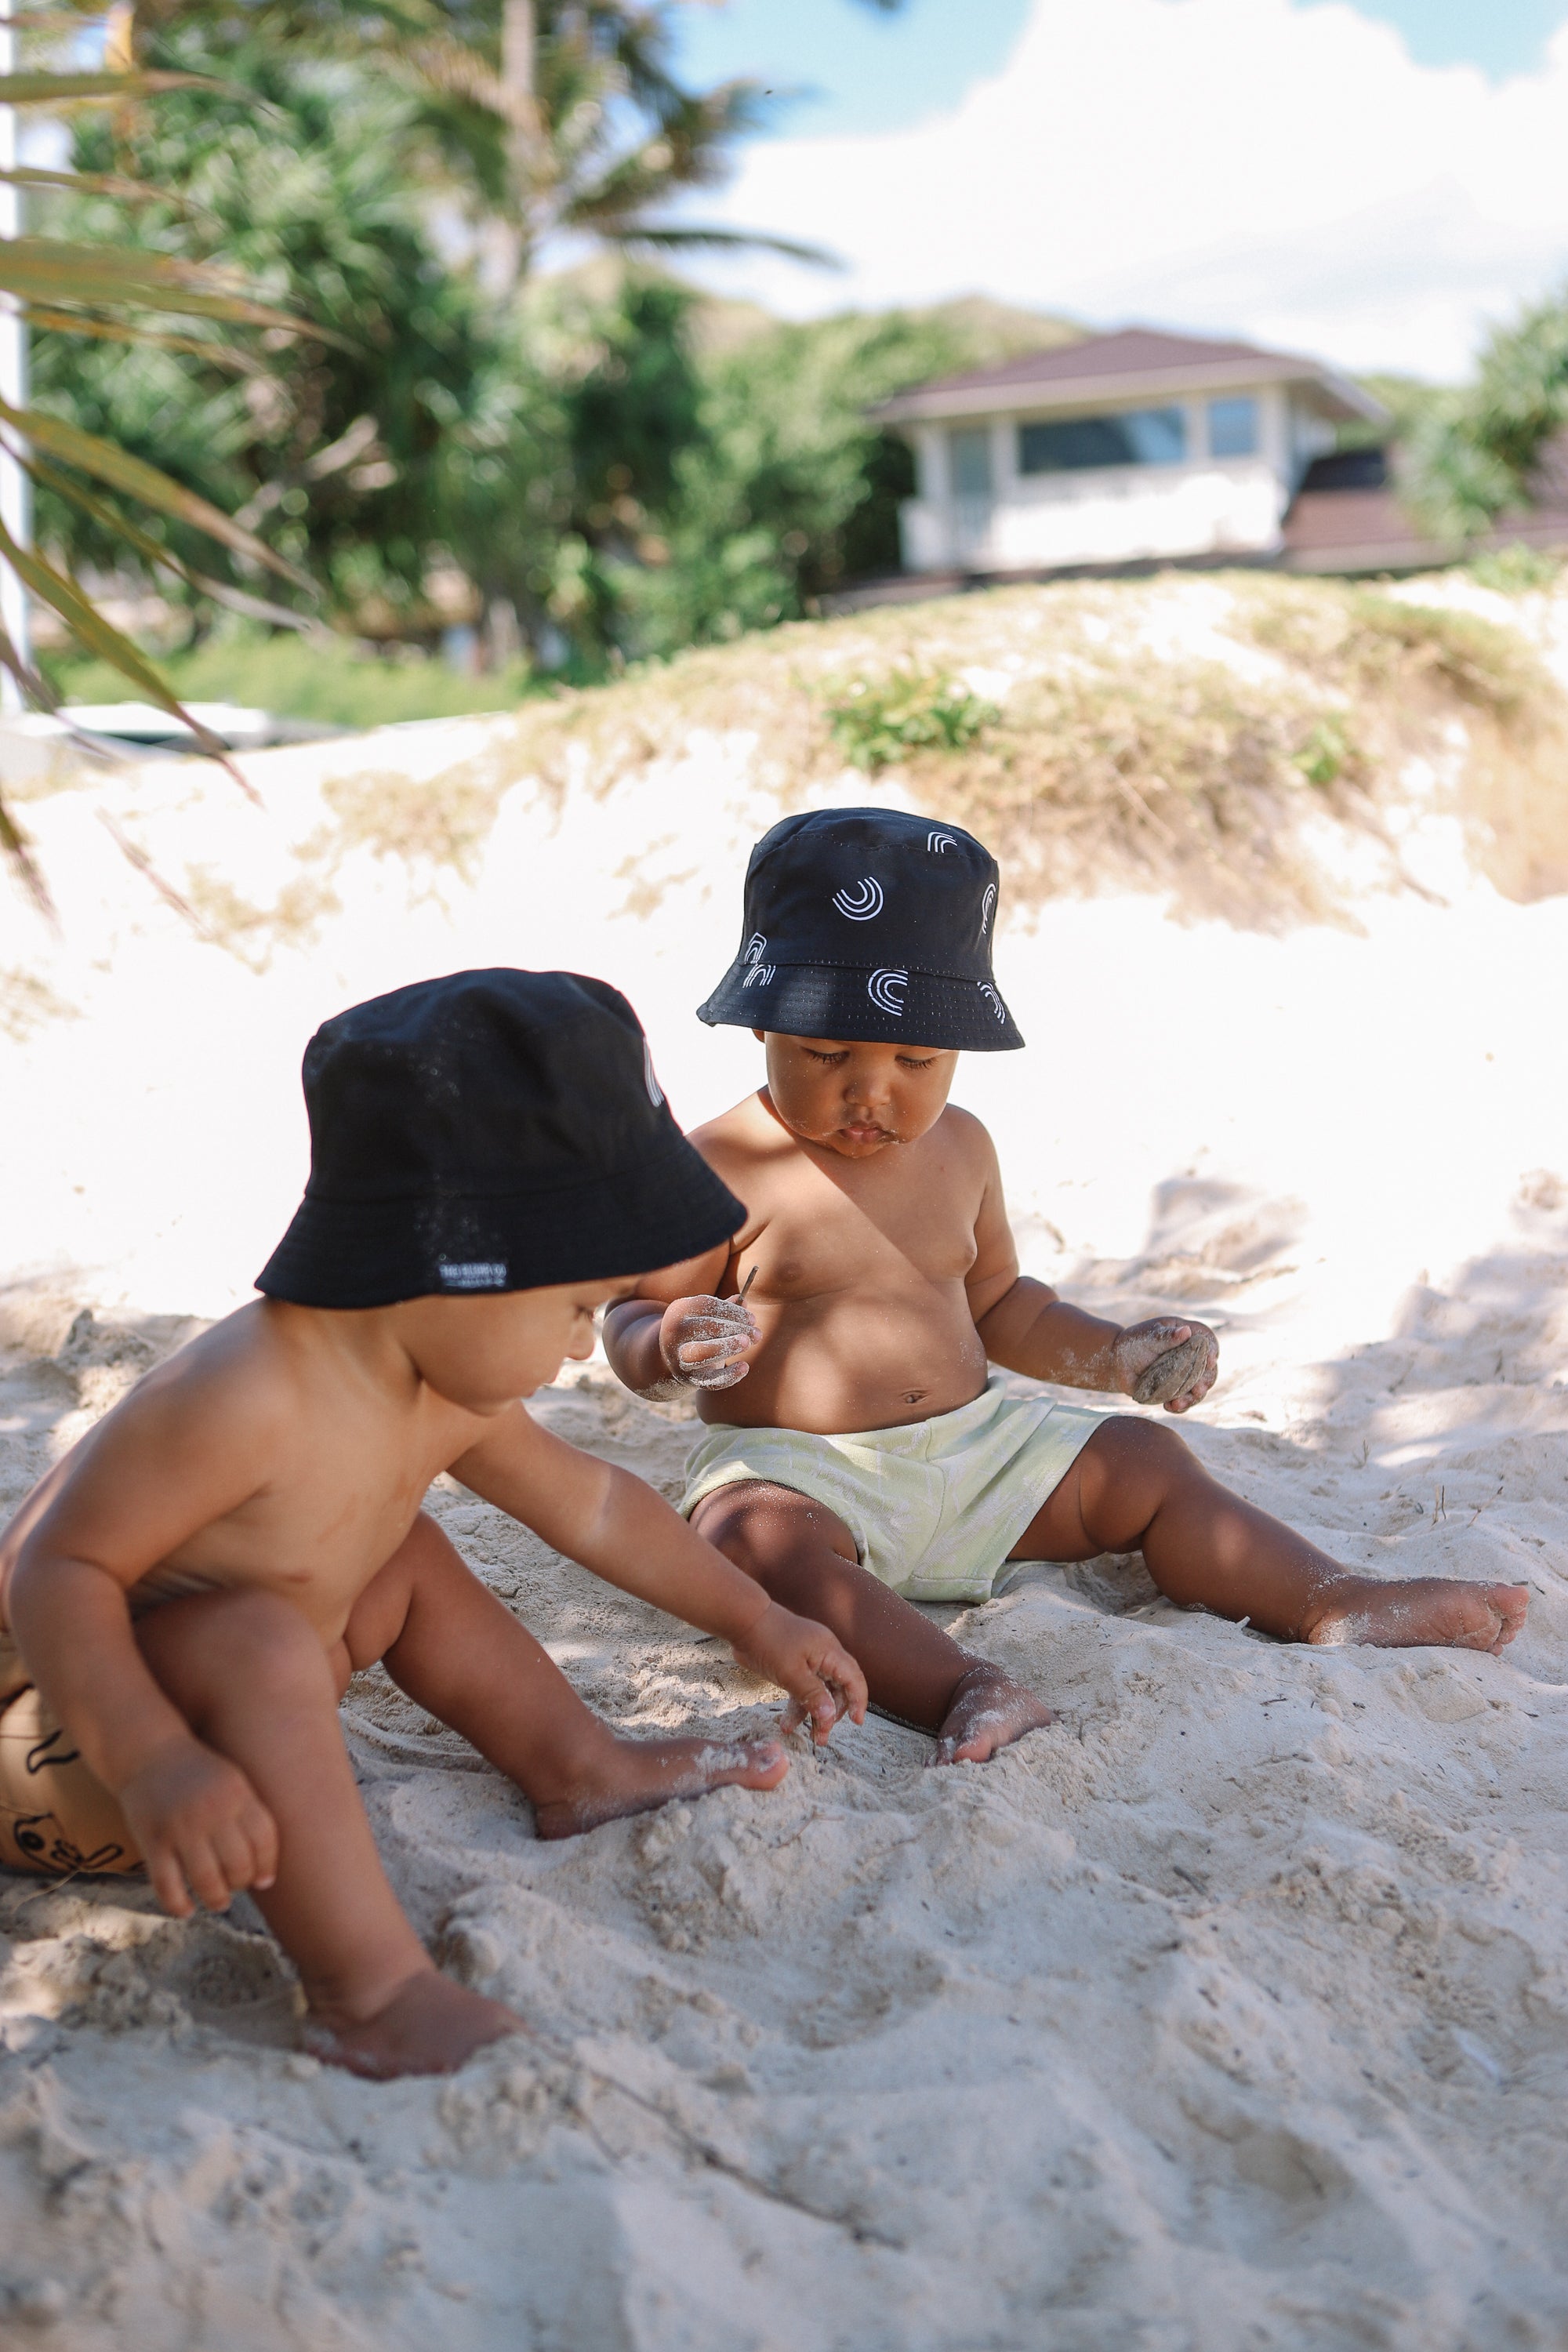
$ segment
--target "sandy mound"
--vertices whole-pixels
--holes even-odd
[[[1359,926],[1264,935],[1171,920],[1148,898],[1055,903],[1003,939],[1000,979],[1033,1050],[966,1066],[959,1093],[995,1126],[1030,1265],[1111,1312],[1191,1307],[1221,1328],[1225,1373],[1191,1436],[1215,1471],[1358,1564],[1528,1580],[1530,1628],[1506,1657],[1296,1650],[1158,1601],[1134,1562],[1026,1571],[962,1635],[1046,1690],[1060,1721],[987,1767],[930,1773],[919,1737],[873,1721],[763,1796],[739,1791],[545,1847],[511,1790],[374,1675],[350,1692],[348,1737],[397,1887],[448,1968],[523,2009],[539,2029],[442,2084],[362,2085],[292,2052],[292,1988],[253,1914],[176,1927],[133,1889],[0,1884],[0,2342],[228,2351],[776,2352],[802,2341],[919,2352],[1250,2352],[1264,2347],[1489,2352],[1568,2342],[1568,1051],[1560,1011],[1568,901],[1512,906],[1469,875],[1460,833],[1429,806],[1411,819],[1422,891],[1359,901]],[[661,1073],[689,1122],[752,1082],[750,1040],[702,1033],[689,1013],[731,950],[743,845],[778,805],[719,734],[598,797],[510,784],[468,871],[361,842],[333,866],[334,912],[222,944],[215,907],[275,905],[331,811],[332,778],[490,756],[483,730],[265,758],[266,819],[195,770],[147,769],[28,806],[67,919],[64,944],[26,946],[41,985],[0,1045],[6,1195],[0,1509],[189,1325],[237,1299],[289,1211],[304,1164],[295,1066],[312,1022],[368,989],[471,961],[566,961],[624,983],[647,1017]],[[774,1701],[687,1628],[615,1594],[444,1481],[431,1507],[596,1706],[626,1727],[762,1729]],[[673,1487],[689,1431],[588,1370],[540,1402],[554,1427]],[[206,873],[209,937],[158,900],[96,820],[103,807],[182,883]]]

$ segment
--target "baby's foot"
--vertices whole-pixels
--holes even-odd
[[[935,1765],[987,1760],[999,1749],[1053,1720],[1052,1712],[1037,1696],[993,1664],[977,1660],[963,1675],[953,1692],[948,1712],[938,1730],[935,1751],[929,1762]]]
[[[578,1788],[553,1800],[533,1801],[539,1837],[552,1840],[583,1832],[614,1819],[652,1809],[677,1799],[692,1799],[730,1784],[768,1790],[783,1780],[789,1767],[785,1750],[778,1740],[745,1741],[724,1745],[694,1738],[636,1738],[622,1737],[614,1740],[607,1762],[600,1762]]]
[[[300,2030],[304,2049],[321,2061],[374,2079],[452,2073],[479,2048],[510,2035],[528,2032],[523,2021],[502,2004],[460,1986],[432,1967],[415,1974],[374,2017],[357,2021],[317,2010],[309,2012]]]
[[[1521,1630],[1530,1599],[1528,1587],[1435,1578],[1387,1581],[1347,1576],[1303,1627],[1303,1639],[1315,1645],[1367,1644],[1384,1646],[1444,1645],[1498,1654]]]

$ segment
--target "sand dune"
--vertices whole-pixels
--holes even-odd
[[[288,1976],[251,1912],[177,1927],[135,1889],[0,1882],[0,2342],[114,2350],[773,2352],[804,2342],[906,2352],[1500,2351],[1568,2345],[1568,1048],[1561,1010],[1568,899],[1513,906],[1472,875],[1457,822],[1433,803],[1411,816],[1415,888],[1361,898],[1352,925],[1257,933],[1174,920],[1147,897],[1054,903],[1003,934],[999,974],[1031,1051],[966,1065],[958,1094],[995,1127],[1030,1266],[1110,1312],[1190,1307],[1221,1329],[1223,1381],[1188,1431],[1214,1469],[1355,1563],[1528,1581],[1530,1626],[1506,1657],[1295,1649],[1161,1602],[1132,1560],[1028,1570],[985,1609],[935,1613],[1048,1694],[1059,1722],[987,1767],[929,1772],[919,1737],[873,1719],[765,1796],[740,1791],[545,1846],[510,1789],[374,1674],[350,1691],[347,1734],[397,1887],[448,1968],[521,2008],[538,2029],[446,2083],[366,2086],[295,2053]],[[319,1017],[374,988],[469,961],[563,962],[615,979],[643,1010],[671,1099],[689,1124],[754,1081],[752,1045],[689,1015],[732,947],[744,845],[778,808],[742,736],[708,734],[597,796],[506,778],[503,723],[254,758],[265,815],[205,770],[155,765],[30,803],[26,816],[61,900],[63,941],[18,927],[15,955],[48,993],[13,992],[0,1071],[5,1139],[0,1508],[197,1318],[244,1297],[303,1177],[298,1053]],[[430,1500],[476,1569],[528,1619],[592,1702],[624,1726],[762,1729],[776,1702],[711,1643],[616,1594],[445,1481]],[[497,765],[494,826],[463,871],[345,842],[332,779],[450,767]],[[562,1433],[675,1488],[689,1426],[626,1398],[595,1364],[539,1402]],[[206,925],[202,938],[123,860],[98,811],[143,845]]]

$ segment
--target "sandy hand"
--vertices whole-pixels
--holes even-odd
[[[1181,1413],[1201,1401],[1212,1387],[1217,1373],[1219,1342],[1211,1328],[1200,1323],[1162,1317],[1122,1329],[1111,1349],[1112,1359],[1121,1390],[1142,1404],[1162,1403],[1169,1411]]]
[[[739,1298],[721,1299],[711,1295],[678,1298],[666,1308],[660,1322],[659,1341],[662,1360],[672,1377],[685,1384],[706,1390],[720,1390],[732,1386],[746,1377],[751,1367],[742,1359],[761,1336],[760,1327]]]
[[[116,1790],[128,1824],[142,1853],[152,1885],[164,1911],[176,1917],[188,1916],[197,1904],[214,1912],[227,1909],[233,1893],[250,1886],[264,1891],[274,1884],[278,1860],[277,1825],[241,1770],[193,1737],[163,1748]]]
[[[857,1663],[826,1628],[772,1602],[743,1641],[733,1643],[737,1661],[776,1683],[789,1694],[790,1703],[782,1722],[786,1732],[808,1723],[816,1744],[825,1744],[837,1721],[847,1714],[858,1724],[864,1721],[868,1699],[867,1682]]]

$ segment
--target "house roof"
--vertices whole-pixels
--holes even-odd
[[[1331,418],[1356,417],[1382,421],[1384,412],[1372,396],[1320,362],[1235,341],[1183,336],[1136,327],[1021,355],[1006,362],[915,385],[870,410],[877,420],[891,424],[985,415],[1082,410],[1100,404],[1280,383],[1309,386],[1321,413]]]
[[[1284,520],[1281,563],[1287,570],[1339,572],[1412,572],[1452,562],[1456,549],[1426,536],[1399,499],[1394,479],[1380,452],[1341,452],[1317,459],[1309,468]],[[1470,542],[1469,553],[1522,545],[1553,552],[1568,551],[1568,432],[1549,442],[1532,474],[1529,504],[1502,517],[1492,530]]]

